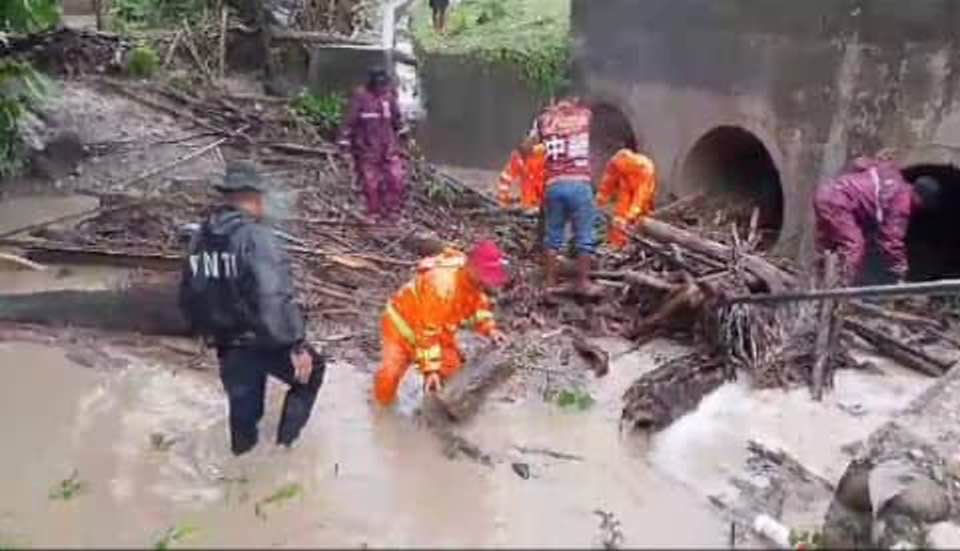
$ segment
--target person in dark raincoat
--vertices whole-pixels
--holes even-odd
[[[366,85],[356,90],[350,102],[349,109],[340,134],[339,142],[342,147],[349,150],[353,157],[356,174],[366,201],[366,211],[368,216],[374,219],[394,220],[399,213],[406,194],[406,169],[400,141],[404,128],[395,90],[385,69],[378,67],[370,70]]]
[[[841,175],[829,179],[820,185],[815,195],[814,208],[816,219],[816,246],[819,253],[832,251],[838,254],[843,283],[848,285],[856,283],[861,274],[869,239],[873,239],[885,259],[890,273],[898,283],[905,280],[909,268],[905,241],[910,219],[919,210],[933,205],[939,193],[939,182],[929,177],[920,178],[912,185],[906,181],[896,164],[888,160],[861,157],[853,161]]]
[[[263,185],[251,162],[233,162],[228,165],[223,183],[215,186],[223,195],[224,203],[213,210],[192,240],[182,274],[179,300],[181,309],[195,333],[206,338],[216,348],[220,366],[220,377],[228,399],[231,448],[234,455],[241,455],[255,447],[258,441],[258,424],[264,412],[264,394],[268,374],[289,384],[278,429],[277,444],[288,448],[297,439],[308,420],[324,377],[325,359],[306,341],[304,317],[294,298],[293,281],[288,257],[269,227],[261,223],[264,213]]]

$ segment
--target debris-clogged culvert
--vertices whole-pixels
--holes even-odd
[[[680,186],[676,189],[682,194],[703,193],[712,197],[727,197],[723,203],[733,208],[744,209],[749,213],[754,207],[759,209],[759,227],[767,233],[760,246],[770,247],[776,242],[783,224],[784,196],[779,172],[770,153],[762,141],[752,133],[742,128],[733,126],[722,126],[712,129],[697,141],[683,162]]]
[[[960,277],[960,168],[954,165],[944,164],[921,164],[906,167],[902,172],[908,181],[914,182],[922,176],[934,177],[941,185],[941,193],[936,205],[919,211],[912,217],[907,238],[907,246],[910,265],[909,280],[920,281]]]

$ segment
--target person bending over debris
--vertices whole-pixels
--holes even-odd
[[[498,189],[498,200],[503,208],[509,208],[513,207],[515,200],[512,192],[514,187],[520,187],[520,207],[528,214],[536,214],[540,211],[543,201],[545,170],[545,147],[541,144],[537,144],[528,138],[514,150],[508,163],[500,174]]]
[[[608,238],[611,248],[621,249],[627,245],[630,226],[653,211],[656,192],[656,177],[654,164],[649,158],[626,147],[617,152],[608,163],[597,194],[597,207],[604,208],[616,195],[616,202],[611,219]]]
[[[432,20],[435,31],[439,33],[445,32],[446,14],[451,0],[431,0],[429,1],[432,13]]]
[[[388,301],[382,321],[382,366],[375,375],[374,392],[376,400],[384,406],[394,402],[399,384],[411,363],[416,363],[424,378],[424,392],[438,392],[445,382],[460,369],[463,359],[456,340],[456,332],[462,325],[471,326],[478,333],[490,338],[499,345],[505,342],[505,337],[496,327],[485,289],[502,287],[507,279],[503,256],[496,244],[491,241],[482,241],[467,255],[449,248],[439,255],[422,260],[417,267],[416,275]]]
[[[263,187],[254,165],[248,162],[233,162],[228,165],[223,183],[215,186],[223,195],[225,204],[214,209],[191,242],[180,285],[179,305],[194,332],[208,339],[216,348],[220,366],[220,375],[228,400],[232,453],[240,455],[254,448],[258,441],[258,423],[263,414],[267,373],[290,385],[284,403],[276,443],[289,447],[298,437],[309,418],[324,377],[325,360],[305,339],[305,323],[300,309],[293,301],[294,290],[288,258],[269,227],[260,223],[264,215]]]
[[[933,206],[939,194],[940,184],[931,177],[922,177],[912,186],[906,182],[897,166],[892,161],[859,157],[840,175],[828,180],[819,186],[814,199],[814,209],[816,217],[816,244],[818,253],[833,251],[838,254],[843,284],[851,285],[859,278],[866,252],[868,238],[874,239],[886,258],[890,271],[899,283],[903,282],[908,270],[908,263],[905,239],[911,215],[921,209]]]
[[[580,295],[595,296],[600,294],[599,290],[590,280],[591,263],[596,244],[594,230],[596,212],[591,184],[590,143],[591,109],[576,98],[560,100],[547,108],[536,120],[530,135],[544,146],[546,158],[545,169],[545,189],[546,231],[544,261],[545,286],[548,291],[556,287],[558,255],[564,241],[564,233],[568,222],[572,223],[577,254],[577,276],[575,289]]]
[[[397,94],[386,68],[376,67],[369,71],[367,84],[357,89],[352,98],[340,134],[339,145],[352,153],[356,174],[366,201],[367,214],[375,219],[382,217],[389,221],[399,214],[406,191],[406,168],[401,152],[400,138],[405,135]]]

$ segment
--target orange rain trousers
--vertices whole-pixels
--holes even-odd
[[[414,348],[399,332],[393,322],[387,315],[382,318],[382,351],[383,357],[381,367],[375,376],[374,391],[376,400],[382,404],[389,404],[395,399],[399,385],[411,365],[416,361]],[[452,333],[445,333],[440,335],[441,355],[441,367],[439,372],[442,380],[446,381],[461,369],[463,362],[462,355],[457,344],[456,335]]]

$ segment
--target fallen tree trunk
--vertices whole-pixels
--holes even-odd
[[[461,422],[474,415],[490,391],[507,379],[516,370],[516,364],[509,355],[508,349],[488,348],[481,350],[473,360],[467,363],[461,371],[450,380],[438,394],[427,399],[439,406],[452,421]]]
[[[659,430],[667,426],[681,416],[695,409],[703,397],[734,377],[734,373],[730,367],[726,365],[723,359],[712,355],[694,353],[673,360],[642,376],[630,386],[623,396],[624,404],[621,416],[621,429],[625,427],[634,430]]]
[[[114,266],[141,269],[155,271],[179,271],[183,265],[184,259],[179,256],[164,254],[133,254],[101,250],[85,249],[76,247],[30,244],[24,253],[29,260],[51,264]]]
[[[188,326],[177,307],[177,286],[172,284],[134,285],[126,289],[53,291],[19,295],[0,295],[0,321],[31,323],[54,326],[75,326],[156,335],[189,336]]]
[[[934,358],[923,352],[907,345],[881,332],[855,320],[845,320],[844,327],[855,333],[877,349],[882,354],[896,361],[905,367],[909,368],[932,377],[940,377],[949,369],[950,363]]]

